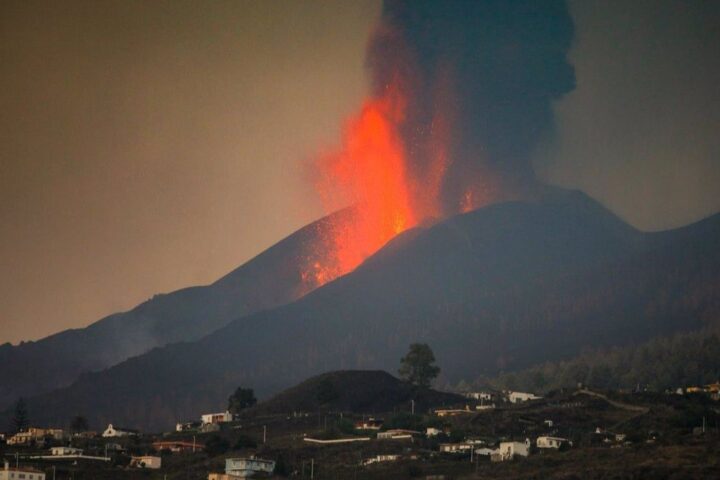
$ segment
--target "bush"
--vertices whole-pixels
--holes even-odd
[[[230,446],[228,440],[218,435],[212,435],[205,444],[205,450],[208,455],[213,456],[220,455],[225,453],[229,450]]]
[[[256,448],[257,444],[255,440],[247,435],[241,435],[237,440],[234,445],[233,449],[238,450],[246,448]]]
[[[408,476],[412,478],[417,478],[422,476],[423,472],[421,468],[417,465],[412,464],[408,466]]]

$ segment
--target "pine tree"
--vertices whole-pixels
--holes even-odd
[[[25,400],[21,396],[16,403],[15,408],[13,419],[13,424],[17,433],[26,430],[29,426],[29,419],[28,412]]]

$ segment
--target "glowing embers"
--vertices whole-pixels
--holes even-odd
[[[405,102],[397,88],[389,88],[384,96],[367,100],[356,117],[350,120],[345,127],[341,150],[321,156],[317,165],[321,175],[317,187],[326,210],[333,211],[347,205],[354,205],[350,215],[337,216],[329,227],[322,232],[322,246],[326,251],[323,260],[313,261],[303,274],[303,281],[318,286],[352,270],[397,234],[417,224],[418,218],[412,208],[411,189],[403,144],[398,130],[404,119]]]

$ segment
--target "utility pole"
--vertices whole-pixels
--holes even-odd
[[[266,440],[267,428],[265,424],[263,427],[263,444],[267,443],[266,442]]]
[[[196,449],[196,437],[197,436],[193,435],[193,453],[195,453]]]
[[[56,478],[56,467],[57,466],[53,465],[53,480],[57,479]]]
[[[415,402],[413,398],[411,401],[411,414],[414,415],[415,413]]]
[[[310,476],[311,480],[314,479],[314,458],[312,458],[311,461],[311,471]]]

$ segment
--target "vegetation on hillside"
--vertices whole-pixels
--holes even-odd
[[[715,330],[706,330],[655,338],[638,346],[589,351],[568,361],[550,362],[519,371],[501,374],[487,383],[499,389],[515,389],[541,392],[561,388],[572,388],[580,384],[601,389],[633,389],[639,387],[659,391],[692,385],[702,385],[717,381],[720,377],[720,334]]]

